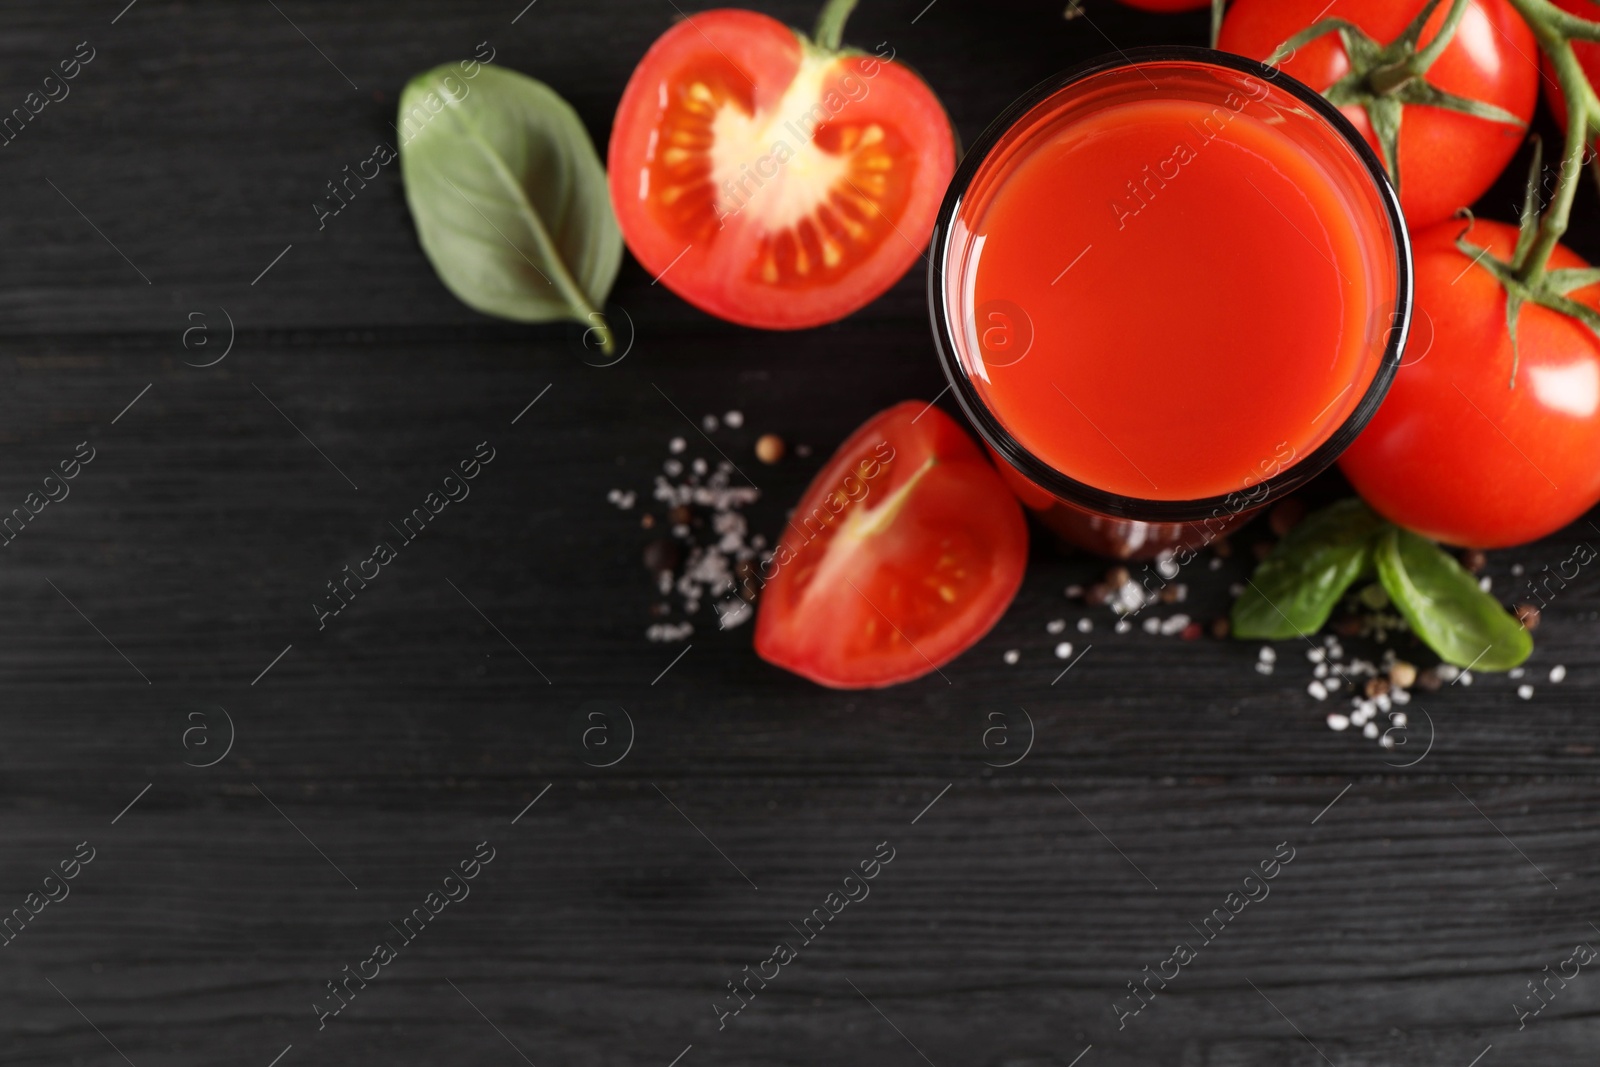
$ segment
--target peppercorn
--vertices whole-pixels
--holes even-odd
[[[1231,625],[1229,619],[1225,617],[1218,617],[1212,621],[1210,629],[1212,637],[1220,640],[1225,639],[1230,635],[1231,629]]]
[[[1392,686],[1399,689],[1409,689],[1415,684],[1418,674],[1416,667],[1408,662],[1396,660],[1389,669],[1389,679]]]
[[[785,444],[781,437],[771,433],[760,436],[754,445],[756,457],[764,464],[771,465],[778,463],[782,458],[785,452]]]
[[[681,552],[676,542],[666,538],[658,538],[649,542],[645,547],[643,555],[645,565],[652,573],[673,572],[681,560]]]
[[[1527,631],[1531,632],[1537,629],[1541,618],[1541,611],[1531,603],[1521,602],[1516,605],[1515,612],[1518,619]]]
[[[1461,551],[1460,562],[1464,569],[1475,575],[1481,573],[1487,565],[1487,556],[1483,551],[1476,549],[1469,549]]]

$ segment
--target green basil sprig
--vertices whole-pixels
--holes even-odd
[[[486,65],[470,80],[462,78],[456,64],[446,64],[414,77],[400,97],[401,167],[407,199],[423,249],[444,284],[464,303],[486,314],[534,324],[572,318],[597,331],[608,351],[612,341],[601,310],[620,267],[623,240],[612,212],[604,169],[575,111],[549,87],[522,74]]]
[[[1506,671],[1524,662],[1533,649],[1530,633],[1492,597],[1480,589],[1476,580],[1437,544],[1383,520],[1357,499],[1346,499],[1312,515],[1291,530],[1258,569],[1232,609],[1231,632],[1241,639],[1282,639],[1310,636],[1323,626],[1339,600],[1355,581],[1375,572],[1389,598],[1415,634],[1449,664],[1486,671]]]
[[[1232,609],[1231,632],[1244,639],[1283,639],[1308,636],[1320,630],[1349,586],[1371,569],[1371,543],[1387,524],[1359,500],[1349,498],[1309,516],[1291,530],[1258,569]]]
[[[1392,526],[1376,543],[1375,561],[1379,577],[1394,604],[1414,632],[1448,663],[1485,671],[1507,671],[1525,662],[1532,650],[1532,637],[1516,618],[1506,612],[1496,600],[1481,590],[1474,578],[1436,544],[1409,531]]]

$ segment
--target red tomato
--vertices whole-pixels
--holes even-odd
[[[945,665],[978,641],[1001,618],[1020,586],[1028,553],[1028,530],[1018,503],[965,431],[939,409],[914,401],[899,404],[873,417],[847,440],[808,487],[770,563],[764,565],[754,648],[766,661],[835,689],[881,687],[914,679]]]
[[[770,329],[794,329],[829,323],[859,309],[886,291],[919,259],[955,165],[954,138],[948,118],[934,94],[914,73],[887,58],[822,50],[776,20],[753,12],[725,9],[696,14],[677,23],[654,43],[633,74],[621,98],[610,143],[608,169],[612,201],[626,242],[645,269],[693,305],[729,321]]]
[[[1495,278],[1454,246],[1464,224],[1453,221],[1426,230],[1414,239],[1417,309],[1411,342],[1393,387],[1371,423],[1340,461],[1345,475],[1374,508],[1393,521],[1436,540],[1471,548],[1505,547],[1537,539],[1568,524],[1600,501],[1600,340],[1581,322],[1529,302],[1521,308],[1518,329],[1520,359],[1512,381],[1513,351],[1506,324],[1505,293]],[[1479,220],[1467,240],[1500,258],[1509,258],[1517,237],[1514,227]],[[1558,247],[1549,262],[1553,270],[1588,265],[1565,247]],[[1600,284],[1569,294],[1581,303],[1600,308]]]
[[[1473,117],[1456,111],[1412,104],[1404,108],[1398,152],[1399,184],[1404,215],[1414,230],[1445,219],[1477,200],[1494,182],[1526,137],[1526,128]],[[1527,122],[1532,116],[1538,93],[1537,45],[1532,32],[1506,0],[1471,0],[1453,39],[1425,76],[1428,82],[1446,92],[1495,105]],[[1392,42],[1425,6],[1423,0],[1236,0],[1225,17],[1218,47],[1265,61],[1284,42],[1316,21],[1338,17],[1352,22],[1384,45]],[[1350,72],[1350,63],[1338,33],[1330,33],[1304,45],[1280,65],[1282,70],[1321,92]],[[1342,109],[1376,151],[1378,145],[1363,107],[1347,106]],[[1431,18],[1419,43],[1430,43],[1445,18],[1449,4],[1442,3]]]

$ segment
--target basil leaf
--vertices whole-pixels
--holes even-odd
[[[1393,528],[1380,539],[1374,553],[1380,581],[1409,627],[1447,663],[1484,671],[1505,671],[1522,664],[1532,652],[1532,638],[1526,629],[1492,597],[1480,589],[1475,579],[1438,545],[1409,531]]]
[[[484,64],[472,78],[459,65],[447,64],[414,77],[404,89],[399,104],[400,161],[407,199],[423,249],[443,283],[465,304],[487,314],[532,324],[567,319],[602,328],[608,348],[611,336],[599,314],[620,267],[623,240],[612,212],[604,169],[575,111],[549,87],[527,76]]]
[[[1372,538],[1389,525],[1358,499],[1351,498],[1314,513],[1292,529],[1258,567],[1244,593],[1233,603],[1230,628],[1235,637],[1246,639],[1282,639],[1312,635],[1322,627],[1348,587],[1370,567]]]

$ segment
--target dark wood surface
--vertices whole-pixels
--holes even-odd
[[[817,449],[772,469],[745,463],[765,494],[751,518],[769,536],[829,449],[872,411],[939,390],[917,273],[848,322],[798,335],[764,335],[708,320],[626,263],[614,295],[638,326],[634,352],[615,368],[585,366],[575,331],[485,321],[448,296],[419,251],[393,167],[319,233],[311,206],[328,180],[372,151],[407,76],[491,41],[500,61],[565,93],[602,145],[630,65],[677,14],[671,1],[539,0],[513,24],[521,4],[210,2],[0,4],[0,108],[10,109],[84,39],[97,50],[71,90],[0,152],[1,511],[14,507],[85,440],[96,458],[0,555],[0,912],[16,907],[84,840],[96,857],[0,954],[0,1060],[9,1065],[369,1064],[776,1064],[1005,1065],[1459,1065],[1592,1063],[1600,1026],[1600,977],[1589,967],[1519,1032],[1512,1003],[1583,940],[1600,944],[1599,594],[1587,574],[1546,611],[1526,704],[1503,678],[1428,696],[1432,751],[1403,771],[1372,741],[1327,730],[1293,646],[1272,678],[1254,672],[1255,646],[1110,634],[1099,615],[1092,650],[1058,685],[1047,620],[1080,617],[1061,590],[1098,569],[1040,544],[1019,602],[991,636],[944,673],[882,694],[829,693],[766,666],[749,649],[750,630],[697,632],[689,652],[643,639],[651,594],[637,518],[606,503],[610,488],[644,491],[687,414],[742,409],[748,424],[717,439],[737,457],[765,430]],[[890,42],[939,91],[967,142],[1021,89],[1114,43],[1202,40],[1204,18],[1143,18],[1102,0],[1068,23],[1055,0],[869,0],[849,31],[856,43]],[[310,603],[483,440],[495,461],[342,615],[319,632]],[[485,839],[497,853],[472,884],[321,1031],[313,1004]],[[1111,1006],[1283,842],[1296,859],[1123,1031]],[[725,1030],[712,1007],[883,841],[896,858]],[[609,769],[581,741],[589,712],[633,720],[633,749]],[[1556,562],[1591,528],[1494,557],[1492,573]],[[1238,563],[1194,580],[1196,614],[1221,613]],[[1575,246],[1600,255],[1600,206],[1585,188]],[[993,712],[1009,715],[1012,748],[984,747]],[[759,5],[795,25],[810,23],[810,3]],[[196,370],[226,339],[224,308],[238,334],[226,361]],[[204,357],[179,338],[201,320],[212,330]],[[1025,741],[1024,707],[1037,727],[1027,758],[997,770]],[[1509,217],[1514,179],[1485,208]]]

